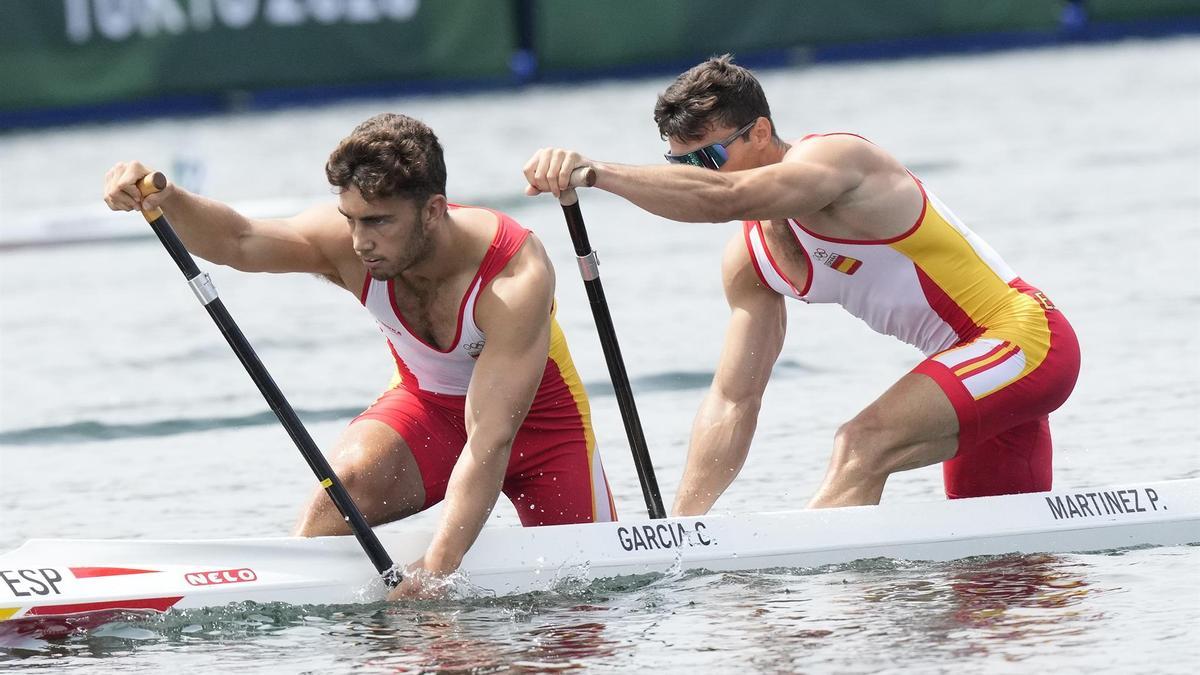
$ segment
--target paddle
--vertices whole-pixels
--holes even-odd
[[[354,535],[387,585],[392,588],[401,582],[402,576],[365,519],[290,405],[221,301],[209,275],[200,270],[160,209],[149,212],[143,211],[143,215],[183,274],[197,297],[206,309],[315,474],[319,482],[349,525]],[[167,180],[161,172],[155,172],[145,177],[137,184],[143,198],[166,188]]]
[[[559,199],[575,249],[581,274],[589,299],[605,358],[616,395],[650,518],[657,519],[666,517],[655,475],[602,285],[598,270],[598,259],[590,243],[574,187],[590,187],[595,184],[595,171],[589,167],[582,167],[572,172],[570,189],[562,192]]]

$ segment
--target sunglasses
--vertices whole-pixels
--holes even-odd
[[[746,134],[758,120],[754,120],[740,128],[727,138],[723,140],[686,153],[676,154],[668,153],[664,155],[665,159],[672,164],[683,164],[717,170],[727,162],[728,156],[727,146]]]

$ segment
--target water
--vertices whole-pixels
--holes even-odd
[[[988,558],[940,564],[869,561],[824,569],[647,577],[496,600],[329,608],[248,607],[124,620],[62,642],[17,645],[0,652],[0,669],[291,672],[632,670],[921,672],[1067,670],[1194,672],[1200,663],[1200,546],[1094,554]],[[1080,336],[1085,364],[1076,393],[1054,417],[1057,485],[1096,485],[1200,476],[1200,292],[1192,272],[1200,235],[1200,38],[765,72],[763,79],[780,130],[791,138],[812,131],[855,130],[895,152],[1030,281],[1064,309]],[[142,239],[67,247],[18,248],[0,256],[0,551],[33,537],[194,538],[280,534],[290,528],[313,478],[157,242]],[[603,159],[660,162],[650,108],[665,79],[460,97],[358,102],[316,109],[77,128],[0,137],[0,238],[137,233],[136,215],[109,216],[98,199],[103,172],[115,160],[137,158],[165,169],[182,166],[207,194],[255,212],[288,212],[329,195],[320,170],[326,153],[356,122],[380,110],[400,110],[430,122],[446,145],[452,199],[506,209],[545,241],[559,271],[560,318],[593,401],[597,432],[621,515],[645,509],[559,209],[548,199],[524,199],[519,168],[537,146],[564,145]],[[721,247],[737,226],[667,224],[601,192],[584,192],[583,205],[665,498],[669,503],[681,472],[689,426],[716,362],[726,315],[717,273]],[[832,308],[790,304],[787,346],[767,393],[754,449],[742,475],[715,508],[722,513],[802,506],[821,481],[834,430],[917,362],[919,354]],[[229,308],[323,448],[387,382],[390,363],[381,337],[348,293],[307,276],[248,276],[207,265]],[[893,477],[884,501],[940,499],[940,471],[933,467]],[[502,500],[490,526],[515,525],[513,508]],[[431,524],[437,509],[415,519]]]

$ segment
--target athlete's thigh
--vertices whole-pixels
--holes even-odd
[[[1052,488],[1052,445],[1048,417],[1045,416],[1017,425],[978,443],[973,447],[962,449],[956,457],[942,464],[946,494],[950,498],[973,497],[1046,491]]]
[[[1051,332],[1051,348],[1023,345],[1016,336],[986,334],[973,341],[935,354],[913,370],[928,376],[938,384],[951,402],[959,421],[959,451],[976,447],[981,443],[1006,431],[1045,417],[1064,402],[1074,386],[1079,364],[1078,349],[1069,326],[1062,321],[1061,326]],[[1036,354],[1037,362],[1031,362],[1030,353]]]
[[[385,393],[351,425],[351,430],[361,426],[361,434],[375,441],[379,447],[391,447],[398,450],[390,456],[364,457],[360,465],[371,478],[386,484],[379,488],[396,497],[405,496],[406,502],[418,496],[416,510],[427,508],[443,499],[450,474],[465,444],[466,434],[462,418],[402,388],[395,388]],[[395,489],[387,489],[388,482],[395,482]]]
[[[849,439],[851,444],[861,448],[871,447],[901,456],[893,457],[894,470],[901,470],[940,461],[953,454],[958,433],[958,417],[951,402],[937,382],[924,375],[910,372],[899,380],[855,417],[848,426],[855,437]]]
[[[335,473],[344,481],[363,511],[371,515],[370,520],[384,522],[422,510],[425,500],[425,492],[419,467],[404,437],[392,426],[378,419],[359,417],[351,423],[343,433],[336,446],[332,463]]]
[[[533,526],[611,521],[616,519],[615,509],[599,452],[591,436],[583,430],[535,430],[523,427],[514,440],[510,462],[503,489],[504,493],[512,502],[524,526]]]

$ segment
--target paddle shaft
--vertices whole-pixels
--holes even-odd
[[[207,274],[202,272],[160,209],[142,213],[181,271],[234,352],[301,453],[377,570],[389,586],[396,586],[403,578],[394,568],[393,562],[347,491],[238,326],[222,303]],[[138,186],[143,197],[166,188],[166,178],[162,173],[156,172],[144,177]]]
[[[655,519],[665,518],[666,514],[646,442],[598,270],[598,260],[591,246],[575,190],[570,189],[562,193],[560,201],[577,257],[607,365],[612,381],[650,518]],[[572,186],[592,186],[595,181],[595,172],[589,168],[579,168],[572,175]]]

